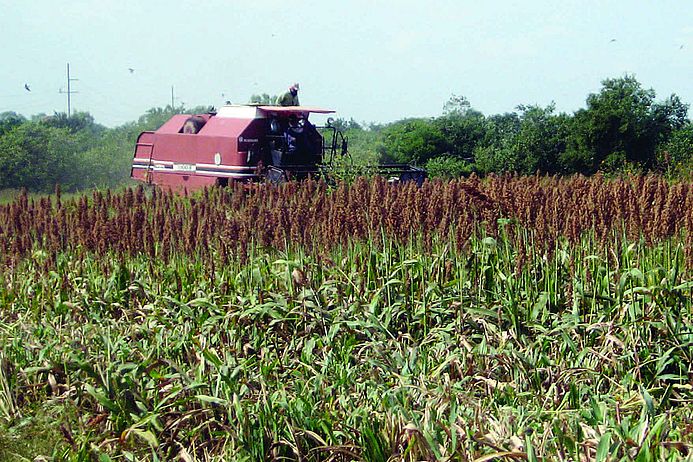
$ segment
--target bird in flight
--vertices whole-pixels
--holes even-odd
[[[613,37],[610,41],[610,43],[611,43],[618,41],[614,38]]]
[[[684,47],[684,45],[682,44],[679,49],[682,50]]]
[[[29,92],[31,91],[29,86],[26,82],[24,86],[24,87],[26,91],[30,91]]]
[[[135,69],[131,68],[128,68],[128,69],[131,74],[135,72]]]

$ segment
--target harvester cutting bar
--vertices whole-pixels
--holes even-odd
[[[427,175],[424,169],[406,164],[387,164],[383,165],[379,165],[363,166],[351,172],[356,173],[366,176],[382,176],[387,178],[390,183],[403,183],[412,181],[421,186]],[[313,177],[329,178],[335,170],[332,165],[283,165],[279,167],[273,166],[269,166],[265,174],[265,178],[272,183],[280,183],[292,180]]]
[[[383,164],[381,165],[371,165],[364,167],[364,174],[369,175],[376,175],[386,177],[390,183],[401,183],[413,181],[420,187],[427,176],[426,171],[422,168],[406,164]]]

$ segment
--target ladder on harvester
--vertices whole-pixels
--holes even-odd
[[[147,162],[145,176],[145,182],[151,185],[152,179],[151,173],[153,170],[153,166],[152,161],[154,146],[153,142],[146,142],[153,140],[149,139],[154,135],[154,131],[144,131],[138,137],[135,145],[134,160],[147,158]],[[131,178],[133,175],[135,161],[133,161],[133,166],[131,169]]]

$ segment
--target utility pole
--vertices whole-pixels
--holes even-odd
[[[71,94],[79,92],[71,91],[71,82],[79,80],[75,78],[70,78],[70,66],[67,62],[67,91],[65,92],[61,90],[58,92],[62,94],[66,92],[67,96],[67,114],[69,118],[71,115]]]
[[[171,107],[173,110],[175,106],[174,99],[174,87],[172,84],[171,89]]]

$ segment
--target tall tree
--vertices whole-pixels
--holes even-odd
[[[561,171],[560,156],[565,152],[568,133],[568,124],[569,118],[566,114],[554,115],[555,107],[553,103],[545,108],[538,106],[526,106],[522,105],[517,108],[521,111],[519,129],[514,138],[512,148],[516,155],[518,162],[516,171],[525,174],[532,174],[537,172],[554,174]]]
[[[485,121],[482,113],[473,109],[467,98],[463,96],[453,95],[444,106],[444,111],[443,115],[435,120],[435,124],[443,135],[447,143],[448,155],[453,158],[463,159],[469,161],[473,161],[473,154],[476,147],[484,137],[485,131]]]
[[[383,144],[381,150],[381,157],[383,161],[423,164],[432,158],[449,153],[449,146],[442,131],[433,121],[424,119],[407,119],[392,124],[383,130]]]
[[[651,168],[655,165],[657,144],[665,140],[674,129],[683,125],[686,121],[687,107],[675,94],[660,104],[655,101],[655,92],[651,89],[644,89],[632,75],[619,78],[602,81],[603,86],[600,92],[587,96],[587,108],[576,112],[571,136],[563,160],[567,169],[593,173],[600,170],[617,170],[628,162],[639,168]]]

